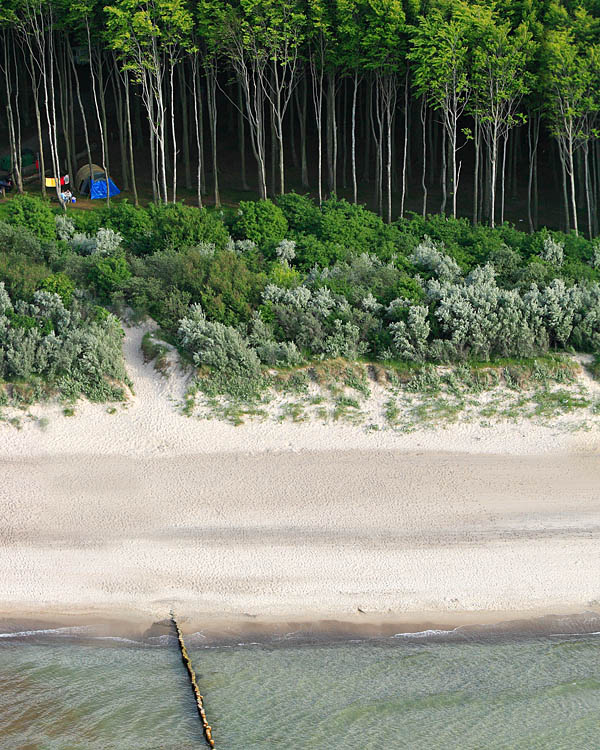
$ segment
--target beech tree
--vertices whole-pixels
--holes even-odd
[[[576,235],[579,230],[576,178],[576,152],[583,148],[587,154],[590,140],[597,136],[596,125],[599,104],[598,91],[600,84],[600,46],[578,43],[571,30],[550,30],[546,39],[544,81],[547,92],[546,109],[551,131],[557,140],[562,168],[566,174],[570,193],[571,214],[567,218],[567,224],[571,221]],[[589,181],[589,164],[586,157],[585,170],[585,189],[589,234],[592,235],[592,218]]]
[[[414,68],[414,85],[418,94],[426,96],[432,107],[440,112],[444,129],[450,149],[451,162],[450,171],[450,186],[452,201],[452,216],[457,217],[457,196],[462,162],[457,161],[458,152],[465,146],[467,140],[460,141],[460,121],[466,109],[471,93],[472,84],[470,75],[468,39],[470,35],[468,15],[462,2],[456,2],[445,14],[436,9],[426,16],[421,18],[419,24],[415,27],[409,56]],[[443,194],[442,213],[445,209],[446,183],[447,177],[444,170],[442,177]]]
[[[474,34],[472,72],[472,109],[481,125],[489,155],[490,225],[494,227],[496,214],[496,195],[500,154],[502,147],[501,179],[501,199],[500,224],[504,222],[506,162],[508,137],[511,129],[523,122],[525,116],[517,110],[522,99],[530,91],[531,77],[527,70],[528,63],[531,59],[535,49],[531,34],[525,25],[521,24],[513,32],[509,22],[499,19],[493,9],[476,6],[471,9]]]

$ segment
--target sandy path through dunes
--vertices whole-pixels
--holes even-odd
[[[347,616],[358,612],[405,614],[477,611],[581,611],[600,602],[600,463],[594,455],[505,456],[478,454],[319,451],[296,453],[219,454],[162,457],[70,456],[0,459],[0,610],[45,613],[95,608],[163,617],[170,604],[189,614],[280,616]]]
[[[82,401],[76,403],[76,417],[64,417],[61,404],[32,406],[27,410],[35,417],[44,417],[46,428],[16,412],[21,421],[21,430],[0,422],[0,457],[82,454],[86,456],[134,456],[218,453],[251,453],[267,451],[342,450],[446,451],[519,455],[549,453],[600,453],[600,429],[597,425],[589,431],[570,431],[563,428],[536,424],[528,420],[500,422],[491,427],[482,427],[478,422],[453,424],[445,428],[418,429],[411,433],[399,433],[392,430],[368,431],[363,428],[337,422],[324,424],[317,421],[304,423],[250,422],[239,427],[216,420],[183,417],[180,408],[188,383],[186,375],[175,367],[170,378],[164,378],[155,371],[151,363],[144,364],[140,346],[145,327],[125,327],[124,352],[128,370],[136,393],[125,405],[114,408]],[[584,381],[594,395],[598,395],[599,385],[588,378]],[[384,392],[380,406],[382,412],[387,396]]]

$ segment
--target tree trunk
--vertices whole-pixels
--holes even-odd
[[[135,173],[135,162],[133,146],[132,129],[130,105],[129,76],[128,71],[124,71],[125,106],[127,126],[129,158],[129,162],[131,177],[131,185],[134,196],[134,205],[138,208],[139,202]]]
[[[592,222],[592,215],[590,195],[589,163],[589,144],[586,140],[583,145],[584,169],[585,196],[588,224],[588,237],[591,241],[593,235]]]
[[[6,96],[6,110],[9,135],[9,140],[11,167],[11,172],[15,180],[19,194],[23,192],[20,155],[17,141],[13,110],[12,75],[11,71],[12,65],[11,56],[9,56],[9,46],[6,29],[2,31],[3,49],[3,68],[5,80]]]
[[[352,173],[353,195],[353,201],[355,205],[358,202],[357,191],[356,156],[356,113],[357,93],[359,80],[358,79],[358,70],[354,71],[353,87],[352,110],[351,133],[351,163]]]
[[[311,76],[313,99],[317,132],[317,167],[318,199],[320,207],[323,201],[322,176],[322,167],[323,159],[322,152],[323,148],[322,125],[323,82],[323,69],[322,65],[318,66],[314,52],[310,57]]]
[[[531,234],[536,230],[536,225],[533,218],[532,207],[532,192],[535,164],[537,156],[537,151],[539,135],[540,121],[540,117],[533,115],[533,123],[531,116],[528,121],[528,143],[529,159],[528,182],[528,214],[529,230]]]
[[[441,135],[442,143],[442,165],[441,176],[442,198],[440,209],[441,214],[445,216],[447,200],[447,159],[446,136],[445,129],[442,129]]]
[[[480,125],[478,115],[475,115],[474,139],[475,159],[474,171],[473,190],[473,224],[476,226],[479,220],[478,212],[479,204],[479,182],[480,160]]]
[[[327,102],[327,109],[328,113],[327,122],[327,151],[328,165],[329,187],[330,194],[336,194],[337,188],[337,143],[336,120],[336,97],[335,72],[329,72],[327,76],[328,85]]]
[[[242,189],[246,191],[250,189],[247,182],[246,167],[245,129],[245,122],[243,114],[243,107],[241,86],[238,81],[237,91],[238,95],[238,145],[240,157],[240,165]]]
[[[507,151],[507,146],[509,131],[507,130],[504,135],[503,150],[502,167],[501,190],[501,209],[500,224],[502,225],[504,222],[505,198],[506,161]]]
[[[118,127],[121,164],[121,173],[124,191],[129,191],[129,174],[125,130],[126,126],[124,114],[123,98],[121,88],[121,79],[115,55],[113,54],[113,66],[114,72],[112,78],[113,93],[115,104],[115,112]]]
[[[568,137],[568,172],[570,180],[571,198],[573,221],[573,226],[576,236],[578,236],[578,222],[576,196],[575,175],[574,153],[573,146],[573,140],[571,136]]]
[[[427,213],[427,202],[428,194],[426,178],[427,162],[427,135],[426,131],[427,117],[427,106],[425,96],[422,96],[421,103],[420,113],[422,128],[422,168],[421,181],[423,193],[422,216],[425,217]]]
[[[307,87],[308,89],[305,70],[302,75],[302,98],[300,99],[298,92],[298,86],[295,90],[296,102],[296,110],[298,114],[300,133],[300,153],[301,175],[301,182],[303,187],[309,187],[309,183],[307,159],[307,145],[306,141],[307,119]]]
[[[409,113],[409,71],[407,67],[405,76],[404,99],[404,145],[403,152],[402,175],[402,183],[401,202],[400,217],[404,219],[404,213],[407,184],[407,165],[408,151],[409,121],[408,117]]]
[[[185,186],[187,190],[192,190],[192,185],[191,167],[189,141],[190,141],[189,130],[188,89],[185,74],[185,63],[178,65],[178,78],[181,101],[182,131],[182,143],[184,164]]]
[[[219,208],[221,204],[219,187],[217,157],[217,114],[216,91],[216,72],[214,64],[209,63],[206,70],[207,80],[207,90],[209,126],[211,135],[212,157],[213,178],[214,190],[214,199],[215,207]]]
[[[192,74],[193,90],[194,112],[194,120],[196,141],[197,155],[198,160],[197,167],[197,198],[198,206],[202,208],[202,194],[203,190],[202,177],[203,147],[201,136],[201,108],[199,107],[200,89],[198,81],[199,76],[198,69],[198,57],[196,53],[192,53]]]

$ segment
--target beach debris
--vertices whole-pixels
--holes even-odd
[[[205,740],[212,749],[216,746],[212,736],[212,727],[208,722],[203,703],[203,697],[199,689],[197,682],[196,675],[183,639],[183,635],[173,611],[171,611],[170,616],[176,633],[183,662],[186,668],[194,694],[199,715],[202,723]]]

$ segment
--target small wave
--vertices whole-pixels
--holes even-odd
[[[422,639],[436,637],[446,637],[457,633],[459,629],[456,628],[452,630],[429,629],[422,631],[398,633],[392,636],[393,638]]]
[[[70,627],[50,628],[44,629],[10,632],[0,633],[0,639],[22,638],[33,637],[43,635],[56,635],[65,636],[77,634],[85,632],[89,629],[85,626],[72,626]]]
[[[151,636],[145,639],[148,643],[167,644],[174,643],[178,642],[176,636],[168,634],[163,634],[159,636]]]
[[[123,637],[115,636],[94,636],[94,640],[105,640],[132,644],[136,645],[140,645],[141,642],[133,639]]]

